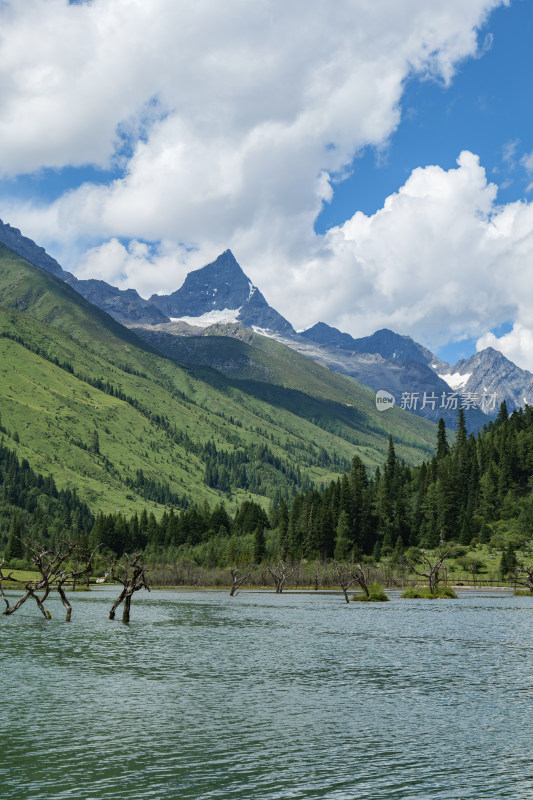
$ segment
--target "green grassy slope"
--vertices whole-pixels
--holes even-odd
[[[151,348],[57,279],[21,259],[6,248],[0,247],[0,400],[1,426],[9,433],[9,443],[39,471],[53,474],[59,486],[75,486],[94,509],[131,511],[147,504],[138,486],[128,487],[140,468],[149,480],[167,483],[172,493],[196,502],[217,502],[222,495],[205,485],[205,453],[201,450],[207,442],[214,442],[218,450],[229,452],[263,443],[279,463],[277,467],[259,461],[250,466],[262,477],[262,484],[291,490],[286,472],[298,470],[314,482],[326,481],[344,470],[341,462],[358,453],[370,467],[382,463],[386,448],[386,433],[393,432],[399,454],[414,463],[426,455],[434,440],[433,425],[399,412],[387,412],[387,418],[374,410],[372,393],[359,387],[350,396],[333,372],[331,384],[305,375],[289,364],[290,381],[270,384],[248,375],[246,380],[232,379],[208,367],[183,367],[154,353]],[[255,347],[258,363],[265,358],[268,369],[284,370],[282,363]],[[250,493],[237,488],[230,501],[238,501]],[[100,454],[93,449],[94,430],[98,433]]]
[[[69,333],[80,343],[88,343],[95,349],[106,352],[108,348],[126,348],[132,344],[150,351],[146,345],[141,345],[138,338],[108,315],[90,303],[64,282],[47,272],[27,262],[0,242],[0,304],[4,307],[28,312],[38,319],[49,324],[52,328],[58,328]]]
[[[346,438],[358,446],[358,453],[369,466],[380,466],[386,453],[387,438],[390,433],[398,445],[400,456],[410,463],[417,463],[420,459],[420,451],[431,454],[435,438],[435,425],[427,420],[404,412],[397,408],[381,412],[376,409],[374,391],[350,377],[333,371],[274,340],[252,332],[235,323],[211,327],[207,336],[178,336],[146,329],[136,329],[148,343],[176,361],[187,365],[206,381],[215,380],[219,386],[233,386],[248,395],[293,412],[317,425]],[[201,370],[201,365],[215,368],[217,376],[212,378],[207,370]],[[220,372],[226,378],[221,382]]]

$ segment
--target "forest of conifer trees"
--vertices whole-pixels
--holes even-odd
[[[25,556],[21,540],[29,539],[53,546],[56,539],[69,537],[112,557],[141,550],[148,563],[163,564],[187,560],[207,568],[257,564],[279,558],[292,562],[366,559],[373,564],[386,557],[400,558],[410,548],[436,548],[442,541],[467,548],[488,543],[501,552],[502,571],[512,571],[516,561],[515,551],[530,545],[533,534],[533,407],[515,411],[509,416],[503,403],[498,418],[476,436],[467,434],[463,411],[459,411],[457,431],[451,445],[442,419],[438,427],[435,457],[414,468],[397,459],[392,438],[385,463],[370,476],[357,456],[346,473],[326,486],[313,486],[295,496],[291,504],[279,496],[268,512],[253,499],[244,500],[232,515],[226,507],[223,495],[215,508],[192,503],[185,508],[166,508],[158,519],[152,510],[130,515],[96,513],[79,500],[75,490],[58,491],[52,478],[39,475],[0,442],[0,546],[7,563],[23,564]],[[157,493],[156,484],[148,489]]]

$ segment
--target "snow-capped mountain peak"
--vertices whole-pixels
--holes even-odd
[[[291,324],[269,305],[260,291],[245,274],[230,250],[226,250],[213,262],[188,274],[181,288],[168,296],[154,295],[150,298],[150,302],[173,320],[184,321],[196,326],[205,327],[220,322],[239,322],[248,327],[255,326],[286,335],[295,333]]]

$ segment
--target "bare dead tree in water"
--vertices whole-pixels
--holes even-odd
[[[60,543],[55,549],[48,549],[29,540],[24,540],[23,543],[30,556],[30,560],[40,576],[26,581],[15,578],[12,570],[8,575],[4,575],[3,570],[4,561],[0,565],[0,593],[6,605],[3,615],[10,615],[14,613],[30,598],[34,600],[42,614],[48,620],[52,618],[50,612],[44,605],[51,591],[57,590],[63,604],[67,611],[66,616],[66,621],[71,622],[72,607],[66,596],[64,587],[71,581],[74,585],[76,580],[90,571],[94,554],[87,555],[77,543],[71,542]],[[4,592],[2,583],[5,579],[23,586],[26,591],[12,606]]]
[[[347,590],[355,584],[359,584],[366,597],[370,597],[370,592],[368,586],[368,570],[361,563],[349,565],[345,563],[333,562],[333,568],[336,576],[337,582],[341,587],[347,604],[349,601]]]
[[[333,566],[337,582],[340,586],[343,592],[346,603],[349,603],[347,591],[353,584],[357,582],[357,579],[351,567],[337,562],[334,562]]]
[[[533,593],[533,565],[528,565],[522,564],[517,568],[512,577],[514,582],[516,584],[524,587]]]
[[[450,556],[450,551],[443,546],[443,541],[433,555],[422,552],[421,557],[423,568],[425,567],[426,571],[419,570],[412,565],[410,567],[411,571],[420,577],[424,577],[428,580],[430,592],[434,593],[439,583],[442,571],[446,572],[446,567],[445,560]]]
[[[77,581],[83,576],[87,576],[87,587],[89,579],[89,573],[92,567],[92,563],[94,555],[98,547],[88,554],[78,545],[75,545],[70,556],[74,556],[74,561],[70,566],[69,570],[60,574],[55,587],[59,594],[62,603],[66,610],[66,621],[71,622],[72,607],[65,593],[64,587],[72,582],[72,590],[75,591]]]
[[[147,567],[141,561],[141,557],[140,553],[136,553],[131,557],[125,553],[122,557],[120,561],[114,562],[111,568],[111,579],[123,585],[122,591],[110,610],[109,619],[114,619],[116,610],[119,605],[124,602],[122,621],[126,623],[130,622],[130,609],[133,594],[143,588],[150,592],[146,577]]]
[[[356,579],[364,593],[365,593],[366,597],[370,597],[370,592],[368,586],[368,574],[363,567],[361,563],[358,563],[355,567],[355,575]]]
[[[232,585],[229,592],[230,596],[234,596],[238,591],[240,587],[249,577],[247,573],[242,573],[236,568],[231,568]]]
[[[279,559],[274,566],[267,565],[267,569],[274,580],[275,586],[275,593],[282,593],[285,584],[293,575],[295,571],[295,567],[292,567],[282,559]]]

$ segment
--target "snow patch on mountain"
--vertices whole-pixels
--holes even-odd
[[[198,316],[169,317],[172,322],[184,322],[188,324],[203,328],[219,323],[230,323],[238,321],[238,316],[241,310],[240,308],[236,309],[226,309],[214,310],[210,311]]]
[[[443,380],[455,391],[464,388],[472,374],[471,372],[462,374],[458,372],[455,373],[438,375]]]
[[[254,332],[261,335],[265,336],[265,337],[274,339],[278,341],[282,341],[282,337],[277,334],[269,329],[264,328],[254,325],[250,326]]]

